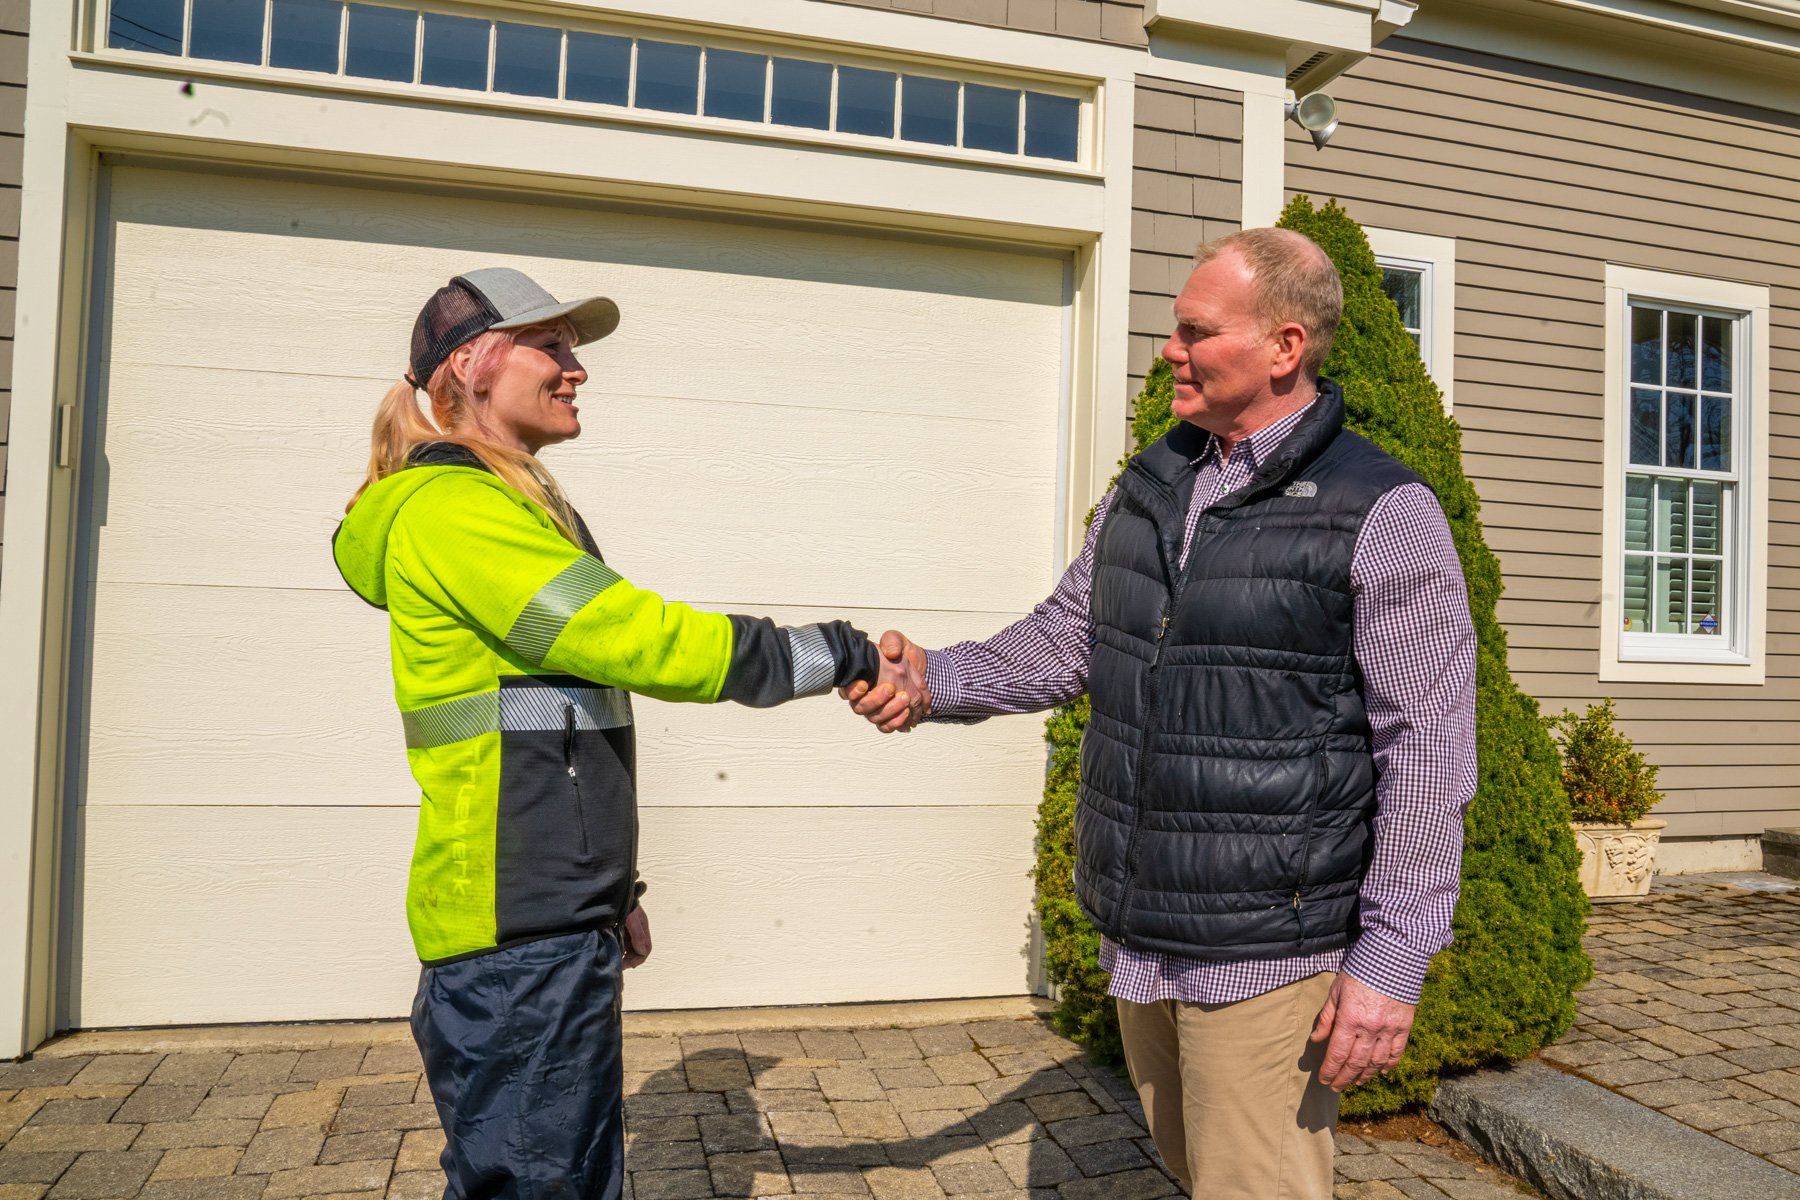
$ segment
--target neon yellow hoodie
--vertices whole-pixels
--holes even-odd
[[[636,806],[631,691],[670,701],[731,700],[762,707],[877,676],[878,652],[844,621],[784,629],[765,619],[698,611],[629,584],[594,554],[568,541],[542,509],[491,474],[460,446],[438,445],[415,450],[415,464],[369,487],[339,527],[332,547],[339,572],[358,596],[389,613],[392,668],[409,763],[422,792],[420,822],[408,887],[408,921],[420,958],[429,965],[556,933],[615,925],[635,902]]]

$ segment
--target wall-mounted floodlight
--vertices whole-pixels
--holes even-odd
[[[1313,92],[1298,100],[1290,99],[1285,104],[1286,116],[1308,132],[1317,149],[1323,149],[1338,127],[1335,102],[1329,95],[1323,92]]]

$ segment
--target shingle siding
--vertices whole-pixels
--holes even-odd
[[[1144,25],[1144,4],[1139,0],[833,0],[838,3],[912,13],[984,25],[1136,46],[1148,45]]]
[[[1800,824],[1800,250],[1800,117],[1397,38],[1332,86],[1344,123],[1324,153],[1290,134],[1287,157],[1289,190],[1338,199],[1364,224],[1457,238],[1456,401],[1468,469],[1483,499],[1487,537],[1503,562],[1507,592],[1501,604],[1515,676],[1552,712],[1612,695],[1628,731],[1661,769],[1662,815],[1674,836],[1754,834],[1771,825]],[[1606,683],[1598,681],[1599,621],[1612,617],[1600,594],[1604,336],[1603,279],[1606,262],[1770,286],[1772,303],[1767,681],[1762,687]]]
[[[1133,208],[1129,367],[1131,395],[1136,396],[1144,375],[1172,329],[1171,302],[1188,275],[1197,244],[1237,230],[1241,221],[1242,105],[1241,94],[1209,87],[1139,76],[1136,86],[1132,197]]]

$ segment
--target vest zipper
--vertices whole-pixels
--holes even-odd
[[[1153,658],[1147,674],[1149,693],[1146,699],[1143,742],[1140,746],[1134,784],[1132,830],[1127,859],[1127,882],[1124,900],[1121,907],[1121,945],[1130,948],[1129,923],[1132,903],[1134,899],[1143,838],[1143,805],[1144,781],[1150,741],[1154,731],[1159,692],[1157,686],[1162,650],[1172,615],[1176,608],[1185,583],[1185,570],[1178,577],[1177,585],[1161,617]]]
[[[589,852],[584,809],[575,757],[576,710],[572,703],[565,703],[565,724],[563,746],[566,772],[570,782],[577,820],[578,842],[580,851],[585,857]]]
[[[1300,871],[1292,901],[1302,942],[1306,939],[1305,923],[1302,908],[1302,894],[1305,887],[1310,866],[1310,857],[1313,846],[1313,832],[1319,810],[1324,801],[1324,786],[1327,773],[1327,762],[1325,754],[1322,750],[1316,758],[1317,766],[1315,770],[1315,796],[1309,812],[1305,833]]]

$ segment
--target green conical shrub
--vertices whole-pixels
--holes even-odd
[[[1314,239],[1332,257],[1343,279],[1346,308],[1324,373],[1343,387],[1350,425],[1424,477],[1438,493],[1466,574],[1477,640],[1478,792],[1467,817],[1461,898],[1454,920],[1455,943],[1432,964],[1408,1050],[1398,1067],[1345,1096],[1345,1117],[1370,1116],[1431,1099],[1439,1073],[1528,1054],[1568,1030],[1575,1017],[1574,993],[1593,973],[1580,943],[1586,912],[1557,753],[1533,700],[1518,689],[1507,667],[1506,637],[1495,612],[1502,586],[1499,564],[1482,537],[1478,497],[1462,470],[1460,435],[1381,284],[1381,273],[1361,228],[1334,202],[1318,210],[1307,197],[1295,197],[1279,222]],[[1037,879],[1049,977],[1059,986],[1058,1026],[1102,1054],[1115,1055],[1120,1042],[1104,975],[1094,964],[1098,937],[1075,907],[1070,876],[1078,746],[1088,709],[1085,698],[1055,711],[1047,725],[1053,760],[1039,819]],[[1138,397],[1132,432],[1141,450],[1173,426],[1170,369],[1158,360]]]

